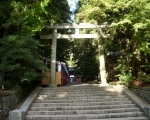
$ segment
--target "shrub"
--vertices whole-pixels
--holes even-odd
[[[41,57],[39,47],[41,46],[40,42],[36,40],[30,35],[19,36],[17,35],[13,35],[11,36],[7,36],[1,39],[0,40],[0,46],[1,44],[0,51],[0,56],[2,56],[2,61],[0,65],[0,69],[1,71],[5,71],[6,75],[6,81],[4,81],[5,86],[11,87],[20,85],[21,83],[26,82],[30,83],[32,81],[37,80],[37,78],[41,76],[41,71],[42,69],[46,69],[46,67],[43,62],[42,59],[42,55]]]

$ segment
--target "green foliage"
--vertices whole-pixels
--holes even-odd
[[[67,0],[52,0],[52,1],[48,3],[48,4],[45,8],[45,13],[44,17],[47,21],[46,24],[51,25],[63,23],[68,23],[68,21],[72,21],[70,19],[70,14],[71,14],[69,6]],[[60,39],[58,40],[57,41],[57,57],[56,57],[58,61],[62,61],[66,62],[69,58],[69,54],[71,53],[72,46],[72,42],[66,39],[67,40],[62,39],[62,40]],[[44,46],[42,48],[42,52],[43,50],[42,56],[49,58],[51,57],[51,47],[52,41],[50,40],[41,40],[41,41]],[[45,35],[50,34],[52,34],[52,30],[43,29],[41,33]],[[58,33],[67,34],[68,34],[68,31],[66,30],[58,30]]]
[[[46,11],[45,7],[49,4],[47,3],[51,3],[51,0],[38,0],[34,1],[26,0],[28,1],[16,0],[11,0],[7,1],[3,0],[4,1],[0,1],[0,6],[1,10],[0,15],[1,20],[0,21],[2,27],[7,28],[15,30],[10,32],[15,33],[15,32],[20,33],[24,33],[22,34],[28,33],[32,33],[32,34],[36,32],[36,31],[40,31],[43,27],[43,24],[47,21],[44,16]]]
[[[53,24],[62,23],[68,23],[68,20],[70,20],[70,14],[71,14],[69,5],[68,4],[67,0],[52,0],[52,1],[48,3],[48,4],[45,8],[46,12],[45,10],[46,15],[47,23],[53,25]]]
[[[132,74],[133,70],[133,66],[130,66],[133,64],[131,64],[133,56],[130,54],[125,56],[121,59],[118,59],[118,64],[114,69],[120,74],[115,75],[118,77],[122,84],[132,83],[130,82],[132,82],[134,78]]]
[[[0,15],[0,29],[3,28],[7,28],[8,30],[8,34],[33,34],[36,32],[37,32],[41,31],[46,23],[52,25],[57,23],[68,22],[68,21],[70,18],[70,9],[67,0],[33,0],[35,1],[29,0],[7,0],[9,1],[2,0],[4,1],[0,1],[0,10],[1,8]]]
[[[68,60],[69,60],[70,56],[71,51],[72,53],[73,46],[73,42],[66,39],[62,40],[58,40],[57,42],[57,46],[59,46],[57,49],[57,57],[56,55],[57,59],[57,60],[65,62]]]
[[[18,84],[15,85],[15,87],[14,85],[12,89],[16,91],[17,93],[21,93],[22,91],[22,89],[20,85]]]
[[[118,74],[117,76],[121,82],[121,83],[125,85],[132,82],[134,79],[133,75],[130,73],[128,73],[124,75],[122,74]]]
[[[140,44],[138,49],[143,52],[150,54],[150,48],[149,50],[150,46],[149,48],[150,43],[147,41],[142,41],[142,43]]]
[[[0,44],[2,44],[2,46],[0,48],[0,56],[2,56],[2,62],[0,65],[0,70],[5,71],[7,80],[5,83],[6,86],[10,87],[17,86],[22,83],[25,82],[30,83],[31,81],[38,80],[38,79],[41,75],[41,70],[46,69],[46,68],[39,53],[39,47],[41,47],[41,45],[37,40],[33,39],[31,35],[27,35],[23,36],[11,35],[13,36],[8,36],[1,39],[0,40]]]
[[[1,44],[0,51],[0,55],[2,59],[0,66],[0,70],[4,71],[6,74],[6,81],[3,81],[5,86],[11,87],[12,89],[12,86],[17,86],[23,83],[30,83],[35,80],[40,79],[41,74],[41,70],[46,69],[44,65],[43,64],[41,54],[45,57],[49,57],[50,59],[50,49],[51,43],[49,39],[49,44],[46,43],[48,42],[43,41],[44,46],[41,46],[41,43],[40,43],[31,36],[26,34],[32,34],[38,40],[41,33],[39,32],[44,28],[44,24],[47,24],[52,25],[57,23],[66,22],[70,19],[70,9],[67,0],[1,0],[0,3],[0,39],[0,46]],[[41,51],[46,53],[41,53],[41,52],[39,48],[43,48],[43,47],[47,48]],[[68,58],[66,57],[62,57],[62,59]],[[15,89],[20,89],[17,87],[15,87]],[[66,50],[62,49],[60,50],[64,51]]]
[[[42,46],[41,44],[30,35],[26,35],[31,33],[34,37],[34,38],[39,39],[40,33],[46,23],[47,24],[52,25],[58,23],[67,23],[70,18],[70,9],[67,0],[1,0],[0,3],[0,39],[0,47],[0,55],[2,59],[0,66],[0,70],[6,73],[6,81],[3,81],[5,86],[7,86],[11,88],[13,87],[19,91],[19,85],[25,83],[32,83],[32,81],[40,79],[41,74],[41,70],[46,69],[46,68],[43,64],[42,58],[41,55],[45,57],[50,57],[51,40],[48,40],[48,44],[44,40],[42,41],[44,45]],[[68,41],[69,46],[65,47],[63,46],[58,48],[62,48],[61,51],[63,51],[63,57],[60,51],[59,57],[65,61],[65,60],[68,56],[69,49],[70,45]],[[46,53],[41,53],[40,49],[38,48],[42,48],[46,47],[41,51]]]
[[[99,69],[98,60],[97,53],[98,55],[96,41],[87,39],[85,40],[75,40],[74,43],[73,55],[73,59],[75,62],[76,67],[77,65],[76,70],[76,74],[84,76],[83,77],[83,78],[87,78],[87,80],[90,80],[95,79],[95,76],[98,76]]]
[[[150,21],[150,2],[146,0],[104,0],[90,0],[88,3],[83,0],[80,0],[80,7],[77,14],[76,15],[76,21],[79,22],[92,22],[101,24],[106,23],[108,23],[114,27],[112,31],[108,30],[105,30],[105,33],[112,33],[114,34],[114,38],[108,40],[109,42],[105,41],[105,49],[106,53],[112,52],[113,53],[117,53],[117,56],[106,57],[109,62],[109,63],[106,61],[109,65],[111,61],[116,61],[116,64],[112,67],[111,65],[111,69],[115,67],[115,72],[113,75],[118,74],[116,75],[121,82],[126,84],[126,83],[130,82],[135,79],[139,79],[145,81],[149,80],[149,72],[144,70],[141,66],[145,65],[149,65],[148,63],[150,62],[149,55],[150,57],[149,41],[150,37],[149,33]],[[109,66],[106,64],[107,70],[109,70]],[[138,72],[142,72],[143,76],[142,77],[140,73]]]
[[[97,80],[91,80],[93,81],[89,81],[86,83],[91,84],[99,84],[101,82]]]
[[[99,21],[104,21],[106,19],[107,15],[105,12],[107,10],[111,9],[112,7],[112,5],[111,5],[113,2],[109,0],[92,0],[89,2],[83,1],[85,0],[80,0],[79,2],[79,6],[80,6],[77,14],[76,15],[76,22],[84,22],[97,23]]]
[[[140,80],[146,82],[150,82],[150,75],[145,72],[141,71],[142,72],[138,72],[138,80]]]

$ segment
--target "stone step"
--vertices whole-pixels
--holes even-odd
[[[107,88],[106,88],[96,87],[98,88],[92,87],[90,88],[86,87],[88,88],[80,87],[73,87],[75,88],[69,87],[71,88],[67,87],[63,88],[64,87],[58,87],[56,88],[43,88],[42,91],[88,91],[86,90],[93,91],[113,91],[117,90],[111,87]]]
[[[131,101],[110,101],[112,102],[108,101],[110,102],[85,102],[79,103],[81,102],[73,103],[33,103],[32,106],[35,107],[44,107],[59,106],[91,106],[106,105],[115,105],[113,104],[117,105],[126,104],[130,104],[133,102]]]
[[[97,93],[89,94],[91,93],[86,94],[84,93],[80,94],[82,93],[78,94],[66,94],[52,93],[39,93],[39,95],[48,95],[52,97],[58,97],[63,96],[68,97],[72,97],[77,96],[75,97],[86,96],[107,96],[118,95],[122,95],[119,93],[108,93],[102,92],[104,93]]]
[[[39,114],[44,115],[62,115],[71,114],[69,115],[78,114],[102,114],[106,113],[104,114],[109,113],[122,113],[127,112],[131,112],[135,111],[133,112],[139,111],[139,108],[118,108],[120,109],[116,108],[118,109],[110,109],[96,110],[64,110],[50,111],[28,111],[27,114],[30,115],[41,115]]]
[[[36,98],[35,103],[69,103],[84,102],[99,102],[106,101],[104,102],[109,101],[127,101],[130,99],[128,98],[103,98],[101,99],[71,99],[73,100],[68,99],[64,100],[64,99],[55,100],[51,100],[47,99],[48,100],[44,99],[37,99]]]
[[[92,88],[82,88],[76,89],[78,88],[72,89],[74,88],[68,89],[61,89],[56,88],[52,89],[43,89],[40,91],[48,92],[52,91],[53,92],[57,92],[55,91],[59,92],[63,91],[64,92],[73,92],[73,91],[77,92],[88,91],[92,91],[90,92],[95,91],[112,91],[112,92],[116,90],[114,89],[106,89],[108,90],[97,88],[98,89]]]
[[[101,86],[98,84],[94,84],[96,85],[92,84],[93,85],[88,84],[89,85],[81,85],[71,86],[73,85],[69,86],[64,86],[55,88],[51,87],[43,87],[43,89],[77,89],[75,88],[81,89],[85,89],[83,88],[88,89],[94,88],[94,89],[98,88],[103,89],[109,89],[114,87],[112,86]]]
[[[143,113],[141,112],[127,112],[123,113],[115,113],[99,114],[85,114],[69,115],[28,115],[26,116],[26,120],[40,120],[38,119],[43,120],[43,119],[47,120],[45,119],[54,120],[63,120],[67,119],[65,120],[71,119],[69,120],[73,119],[77,119],[75,120],[82,119],[97,119],[112,118],[116,118],[131,117],[136,117],[143,116]]]
[[[73,93],[78,93],[85,92],[83,93],[87,92],[85,93],[89,92],[87,93],[91,92],[90,93],[96,92],[94,93],[99,92],[104,92],[102,91],[109,92],[114,92],[118,91],[114,89],[115,90],[111,90],[105,91],[107,90],[93,89],[85,89],[77,90],[79,89],[75,90],[77,89],[67,90],[59,90],[55,89],[57,90],[43,90],[40,92],[48,92],[48,93],[52,92],[56,93],[54,92],[61,92],[68,93],[75,92]]]
[[[71,86],[65,87],[47,88],[43,88],[35,100],[32,104],[30,108],[27,112],[26,119],[24,120],[86,120],[138,120],[148,120],[148,118],[144,117],[144,113],[140,111],[140,109],[125,95],[121,92],[117,92],[117,90],[112,87],[100,87],[97,85],[89,85],[85,84],[83,85]]]
[[[94,91],[41,91],[40,94],[42,93],[43,94],[56,94],[54,93],[59,94],[94,94],[106,92],[104,93],[109,93],[111,92],[109,91],[100,91],[96,90]],[[110,93],[117,93],[115,91],[113,92]]]
[[[117,105],[113,104],[115,105],[104,105],[90,106],[57,106],[43,107],[33,107],[33,105],[30,109],[30,111],[47,111],[62,110],[90,110],[103,109],[107,109],[122,108],[134,108],[137,106],[134,104],[125,104]]]
[[[88,120],[150,120],[148,118],[144,116],[139,116],[141,117],[133,117],[119,118],[115,118],[101,119],[85,119]]]
[[[56,97],[52,97],[49,95],[38,95],[37,99],[43,99],[56,100],[69,100],[82,99],[102,99],[106,98],[104,99],[111,98],[124,98],[127,96],[125,95],[119,95],[115,96],[117,95],[102,96],[103,95],[99,96],[85,96],[87,95],[78,97],[74,96],[70,96],[68,97],[64,95],[65,96],[61,95]]]
[[[93,91],[115,91],[117,90],[112,87],[63,87],[51,88],[45,87],[47,88],[43,88],[42,91],[69,91],[67,92],[72,91],[88,91],[86,90]]]
[[[78,90],[74,89],[72,90],[41,90],[41,92],[50,93],[65,93],[63,94],[70,93],[93,93],[104,92],[105,91],[107,93],[111,93],[109,92],[114,93],[118,90],[113,89],[115,90],[108,90],[110,91],[96,89],[84,89]]]
[[[139,117],[133,117],[119,118],[114,118],[100,119],[85,119],[88,120],[149,120],[147,117],[143,116]],[[67,119],[68,120],[86,120],[84,119],[78,119],[74,118],[76,119],[70,118],[72,119]],[[46,118],[48,119],[44,118],[46,119],[37,119],[40,120],[54,120],[52,119]],[[35,120],[33,119],[25,119],[28,120]],[[58,120],[63,120],[63,119],[55,119]],[[67,120],[65,119],[64,120]]]

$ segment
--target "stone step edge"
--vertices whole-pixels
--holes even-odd
[[[107,118],[122,117],[133,117],[142,116],[145,114],[142,112],[127,112],[123,113],[114,113],[100,114],[83,114],[69,115],[26,115],[26,119],[28,117],[41,117],[45,118],[48,117],[52,118],[56,118],[63,117],[61,118],[65,117],[69,118],[70,117],[86,117],[84,118],[91,116],[92,118],[92,116],[96,117],[94,116],[100,117],[101,116],[103,118]]]
[[[97,96],[102,97],[100,96],[104,97],[111,97],[122,96],[128,96],[125,94],[114,94],[105,96],[107,95],[104,94],[103,96],[101,93],[101,96],[97,95]],[[50,96],[51,98],[51,94],[43,94],[39,94],[38,97],[41,96],[49,97]],[[87,97],[85,96],[80,96],[83,97]],[[52,95],[56,95],[54,94],[52,94]],[[72,96],[72,97],[76,97],[74,96]],[[61,95],[63,95],[62,93]],[[84,95],[86,95],[85,93]],[[91,97],[90,95],[89,97]],[[93,97],[95,97],[94,95]],[[75,94],[74,93],[74,95],[75,95]],[[55,96],[53,96],[53,97],[54,97]],[[71,96],[70,96],[70,97],[71,97]]]
[[[33,102],[36,103],[41,103],[41,102],[45,103],[49,102],[48,103],[52,102],[53,103],[68,103],[72,102],[70,103],[83,102],[96,102],[109,101],[109,102],[114,101],[130,101],[129,98],[110,98],[112,99],[108,98],[110,99],[97,99],[99,100],[95,99],[75,99],[69,100],[71,99],[63,100],[65,99],[56,100],[42,99],[43,100],[39,99],[37,99]]]
[[[150,120],[148,118],[144,116],[139,116],[141,117],[132,117],[118,118],[111,118],[97,119],[85,119],[88,120]],[[71,119],[67,119],[68,120],[77,120],[72,118]],[[34,120],[34,119],[30,118],[32,119],[25,119],[28,120]],[[79,119],[82,120],[86,120],[84,119]],[[35,120],[38,120],[36,118]],[[49,119],[44,119],[47,120]],[[60,120],[62,120],[61,118]],[[65,120],[66,120],[66,119],[65,119]]]
[[[117,96],[119,95],[113,96],[104,96],[106,95],[102,96],[85,96],[87,95],[83,96],[49,96],[45,95],[47,96],[43,95],[45,96],[37,96],[37,99],[44,99],[49,100],[47,99],[52,100],[61,100],[59,99],[64,100],[69,100],[67,99],[71,100],[78,99],[80,100],[85,99],[103,99],[104,98],[106,99],[109,98],[107,99],[112,98],[129,98],[126,96]]]
[[[39,110],[40,109],[45,110],[43,109],[54,110],[81,110],[92,109],[90,110],[95,109],[107,109],[122,108],[134,108],[137,106],[134,104],[124,104],[122,105],[103,105],[99,106],[101,105],[97,106],[60,106],[62,107],[58,106],[44,107],[35,107],[31,106],[30,109],[30,110],[34,109],[38,109]]]
[[[145,116],[149,118],[150,120],[150,104],[149,104],[140,98],[126,87],[122,85],[116,85],[118,86],[113,86],[113,88],[115,88],[118,92],[122,92],[130,98],[133,102],[134,103],[142,110],[140,111],[144,111]]]
[[[108,113],[114,113],[118,112],[116,113],[120,112],[119,113],[123,112],[127,112],[131,111],[129,112],[135,111],[133,112],[141,110],[138,108],[122,108],[114,109],[116,108],[112,109],[108,109],[94,110],[64,110],[50,111],[43,111],[45,110],[39,111],[30,111],[32,110],[28,111],[27,110],[27,114],[34,112],[33,113],[35,112],[40,113],[40,112],[45,113],[43,112],[52,113],[60,113],[58,114],[63,113],[80,113],[78,114],[83,113],[85,112],[86,114],[88,112],[88,115],[89,114],[94,114],[94,111],[95,112]],[[93,112],[91,113],[89,113],[89,112]],[[96,114],[98,113],[95,113]]]
[[[43,87],[43,89],[71,89],[69,88],[74,89],[76,88],[81,89],[85,89],[83,88],[87,89],[91,88],[96,89],[107,89],[112,88],[113,90],[113,86],[103,86],[95,85],[97,86],[93,85],[81,86],[83,85],[75,86],[71,86],[73,85],[69,86],[65,86],[52,88],[53,87]]]
[[[87,89],[49,89],[45,90],[47,89],[42,89],[41,92],[89,92],[87,91],[92,92],[99,92],[97,91],[101,92],[99,91],[104,92],[102,91],[111,92],[117,92],[117,90],[115,89],[92,89],[94,88],[90,89],[91,88]]]
[[[48,94],[44,94],[44,96],[49,97],[61,97],[59,98],[68,97],[82,97],[80,98],[87,97],[102,97],[107,96],[116,97],[120,95],[125,95],[123,94],[92,94],[94,95],[90,94],[92,95],[85,94],[77,95],[78,94],[71,95],[59,94],[55,95],[55,94],[52,95]],[[43,94],[39,94],[38,96],[43,96]]]
[[[117,104],[115,105],[128,104],[132,104],[132,101],[113,101],[115,102],[109,101],[111,102],[107,101],[109,102],[94,102],[88,103],[90,102],[78,103],[33,103],[32,106],[91,106],[106,105],[112,105]]]
[[[89,94],[84,93],[80,94],[76,93],[77,94],[66,94],[52,93],[39,93],[39,95],[47,95],[55,97],[56,96],[62,96],[60,95],[65,96],[71,96],[69,97],[74,96],[84,96],[82,95],[89,96],[98,96],[102,95],[100,96],[113,95],[117,95],[115,96],[120,95],[125,95],[123,93],[119,94],[121,93],[112,93],[108,92],[110,93],[94,93],[96,94],[89,93],[91,94],[87,93]]]

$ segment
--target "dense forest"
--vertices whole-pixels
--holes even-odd
[[[51,40],[40,40],[40,34],[45,33],[50,33],[51,31],[43,29],[45,24],[52,25],[59,23],[65,23],[71,21],[70,16],[71,14],[69,5],[67,0],[1,0],[0,3],[0,54],[1,58],[0,71],[1,71],[0,78],[1,83],[0,84],[6,86],[10,88],[19,88],[20,86],[35,83],[39,80],[41,80],[42,74],[41,76],[41,71],[47,69],[43,61],[43,57],[50,58],[51,50]],[[58,43],[57,57],[60,61],[64,61],[69,58],[65,57],[70,53],[65,49],[69,49],[71,45],[70,41],[66,40],[59,40]]]
[[[0,50],[1,62],[0,67],[1,75],[1,83],[11,88],[19,86],[23,84],[28,84],[41,79],[41,70],[47,69],[42,59],[44,57],[50,58],[51,54],[51,40],[40,40],[40,34],[48,34],[52,32],[51,30],[44,29],[44,24],[53,25],[60,23],[70,23],[68,22],[82,23],[107,24],[113,27],[104,29],[102,30],[107,34],[113,34],[113,38],[108,38],[102,41],[104,48],[107,77],[108,82],[119,81],[123,84],[129,84],[136,80],[147,82],[150,82],[150,54],[149,43],[150,37],[149,33],[150,23],[150,2],[147,0],[78,0],[78,7],[75,12],[75,16],[73,20],[71,18],[70,6],[66,0],[0,0]],[[58,40],[57,49],[57,60],[65,62],[72,61],[72,65],[76,68],[76,75],[80,75],[87,80],[91,80],[100,79],[99,75],[98,44],[98,39],[76,39],[71,41],[67,40]],[[82,33],[92,33],[97,32],[94,30],[83,30]],[[61,29],[60,33],[69,33],[69,32]]]
[[[110,33],[114,35],[114,37],[103,41],[103,44],[105,48],[105,55],[107,74],[107,78],[108,82],[118,80],[123,84],[129,84],[136,80],[147,82],[150,82],[150,54],[149,43],[150,37],[149,33],[150,23],[150,18],[149,14],[150,10],[150,2],[146,0],[79,0],[79,8],[76,12],[75,22],[79,23],[82,22],[86,22],[102,24],[108,24],[113,27],[108,29],[102,30],[106,33]],[[83,70],[87,70],[87,66],[89,71],[90,69],[92,74],[93,71],[97,71],[95,65],[98,61],[92,62],[93,59],[97,58],[95,53],[96,53],[97,49],[96,45],[97,45],[96,41],[92,40],[92,45],[90,40],[89,43],[86,40],[83,44],[89,44],[93,47],[86,47],[89,49],[86,51],[83,49],[82,57],[78,58],[75,53],[74,58],[78,59],[77,65],[81,65],[85,68],[80,67],[79,69],[84,73]],[[78,48],[77,52],[81,54],[81,50],[82,49]],[[89,60],[88,66],[86,65]],[[81,44],[80,42],[76,44]],[[94,50],[95,52],[91,52]],[[89,74],[89,72],[86,73]]]

